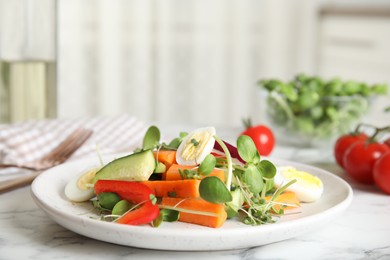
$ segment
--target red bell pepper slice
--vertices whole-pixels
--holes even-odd
[[[156,219],[159,215],[160,211],[157,205],[153,204],[150,200],[145,203],[141,205],[138,209],[128,212],[120,217],[116,222],[116,223],[133,225],[140,225],[149,223]]]
[[[140,204],[140,207],[125,214],[118,219],[117,223],[133,225],[140,225],[149,223],[158,217],[160,211],[158,205],[152,203],[150,199],[150,195],[154,195],[154,191],[144,184],[137,182],[130,181],[112,180],[98,180],[94,186],[95,194],[98,195],[104,192],[113,192],[117,194],[121,199],[127,200],[134,204]]]

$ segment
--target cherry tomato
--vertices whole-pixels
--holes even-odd
[[[390,152],[388,152],[383,155],[375,162],[373,170],[373,177],[376,185],[383,191],[388,194],[390,194]]]
[[[335,144],[334,149],[334,154],[336,161],[340,166],[344,168],[343,162],[343,158],[346,151],[351,145],[358,141],[363,141],[368,139],[367,135],[363,133],[359,133],[357,134],[349,134],[343,135],[339,137]]]
[[[258,151],[259,151],[260,155],[264,155],[265,156],[269,155],[272,151],[274,147],[275,143],[275,138],[273,133],[267,126],[263,125],[259,125],[251,127],[250,127],[245,130],[245,131],[240,134],[242,135],[246,135],[250,137],[254,142]]]
[[[357,181],[364,184],[370,184],[374,183],[373,175],[372,172],[375,161],[385,153],[390,151],[390,147],[385,144],[381,143],[369,143],[365,141],[357,141],[348,148],[344,155],[343,164],[346,171],[349,175]]]

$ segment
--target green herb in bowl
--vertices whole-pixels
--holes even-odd
[[[308,147],[328,145],[338,136],[351,130],[365,113],[368,111],[371,98],[378,95],[383,95],[387,93],[388,86],[385,84],[368,85],[368,84],[355,81],[343,81],[338,78],[327,81],[319,77],[310,77],[303,74],[299,74],[293,80],[286,82],[274,79],[266,80],[261,80],[259,84],[261,88],[267,91],[267,114],[271,125],[276,132],[278,139],[296,145]]]

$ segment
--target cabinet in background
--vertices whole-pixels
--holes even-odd
[[[323,75],[329,77],[336,75],[342,75],[345,77],[373,82],[381,81],[390,83],[390,9],[389,16],[354,15],[328,14],[320,16],[319,31],[318,66],[319,72]]]
[[[388,83],[390,86],[390,8],[388,13],[383,10],[377,13],[367,10],[366,14],[363,12],[329,13],[325,13],[319,16],[318,53],[318,71],[320,75],[329,78],[336,76],[340,76],[344,79],[351,79],[373,83]],[[387,96],[376,100],[373,104],[371,112],[364,121],[384,125],[390,121],[390,113],[384,113],[383,109],[390,104],[390,98]],[[379,115],[375,117],[375,121],[372,121],[372,114]]]

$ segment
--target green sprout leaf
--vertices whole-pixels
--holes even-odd
[[[151,224],[152,224],[152,227],[156,227],[156,228],[160,226],[162,224],[163,220],[163,215],[161,211],[160,212],[160,213],[157,218],[153,220]]]
[[[255,145],[253,141],[250,137],[245,135],[242,135],[238,137],[237,142],[237,146],[238,152],[240,156],[244,161],[250,163],[248,162],[256,163],[260,161],[260,154],[259,154]]]
[[[253,193],[254,194],[258,194],[262,191],[264,184],[261,173],[255,165],[249,165],[245,172],[244,171],[243,180],[248,187],[249,191]]]
[[[145,134],[143,141],[143,145],[142,146],[144,150],[150,149],[154,149],[159,143],[160,139],[160,130],[155,126],[150,126]]]
[[[180,145],[181,141],[181,139],[177,137],[178,138],[175,138],[166,146],[173,149],[177,149]]]
[[[257,166],[260,171],[261,172],[263,177],[269,179],[273,179],[276,174],[276,170],[277,172],[275,165],[271,162],[267,160],[262,160]]]
[[[150,194],[149,197],[149,198],[151,201],[154,206],[157,202],[157,199],[154,194]]]
[[[163,221],[168,222],[173,222],[178,221],[178,220],[180,216],[180,212],[176,210],[168,209],[162,209],[161,208],[160,213],[162,216]]]
[[[201,175],[206,176],[210,174],[214,169],[216,164],[216,159],[212,154],[208,154],[205,158],[200,165],[198,169],[198,173]]]
[[[162,144],[162,148],[168,150],[177,150],[183,140],[188,134],[187,132],[180,132],[179,137],[177,137],[170,141],[168,145],[165,143]]]
[[[225,209],[227,213],[228,217],[228,218],[232,218],[238,216],[238,212],[243,204],[245,200],[245,198],[240,189],[236,189],[232,191],[231,190],[232,200],[232,201],[226,203],[225,205]]]
[[[120,200],[120,201],[116,203],[112,210],[112,214],[115,215],[122,215],[132,208],[134,205],[129,202],[130,201],[124,200]]]
[[[179,169],[179,173],[181,177],[181,179],[200,179],[200,177],[198,171],[191,169],[185,169],[183,170]]]
[[[265,187],[266,186],[264,190],[265,190],[265,193],[270,191],[274,189],[274,180],[273,178],[271,179],[266,179],[265,183]],[[265,196],[264,194],[263,198]]]
[[[209,202],[219,204],[228,202],[232,200],[232,196],[230,192],[225,185],[218,177],[212,176],[203,179],[200,183],[199,188],[200,196],[205,200]]]

